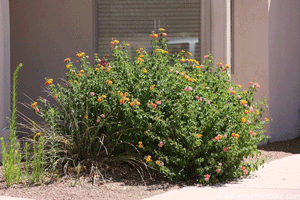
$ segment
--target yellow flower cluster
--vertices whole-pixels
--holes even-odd
[[[188,77],[190,76],[184,75],[184,78],[187,79],[188,82],[192,82],[190,81],[196,82],[196,79],[192,78]],[[184,74],[186,72],[181,73]]]
[[[143,147],[142,142],[143,141],[139,141],[138,144],[140,145],[137,147],[142,148]]]
[[[73,66],[69,64],[67,65],[66,66],[67,69]]]
[[[199,65],[199,62],[197,60],[193,59],[186,59],[186,61],[191,62],[193,62],[197,65]]]
[[[160,28],[157,30],[161,31],[165,31],[165,29],[164,28]]]
[[[135,99],[133,102],[130,103],[133,103],[132,107],[135,103],[138,107],[140,104],[140,102]]]
[[[139,60],[138,64],[139,64],[143,62],[144,62],[144,58],[143,60],[140,56],[138,59]]]
[[[53,80],[54,79],[48,79],[45,84],[47,86],[52,84]]]
[[[34,108],[37,104],[37,102],[33,102],[35,103],[31,104],[31,108]]]
[[[76,57],[81,57],[85,55],[85,53],[83,52],[76,54]]]
[[[232,133],[231,136],[237,138],[239,138],[239,134]]]
[[[151,161],[151,156],[150,155],[148,156],[147,157],[146,161],[149,162]]]
[[[265,121],[269,121],[269,119],[267,118],[265,118]]]
[[[163,53],[169,53],[169,52],[162,49],[155,49],[155,52],[159,52],[159,51]]]
[[[242,105],[247,104],[247,101],[246,100],[242,100],[241,103]]]
[[[111,40],[111,45],[118,44],[120,42],[117,40],[113,40],[112,42]]]
[[[110,84],[114,83],[112,81],[108,80],[106,80],[106,83]]]

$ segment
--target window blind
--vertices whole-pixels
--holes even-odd
[[[131,51],[134,51],[140,47],[151,50],[149,34],[153,31],[157,32],[159,28],[164,28],[170,41],[168,46],[170,52],[179,52],[180,50],[184,50],[188,51],[192,49],[191,46],[194,46],[194,54],[193,57],[199,60],[200,56],[200,0],[133,0],[98,0],[97,4],[98,52],[100,56],[105,56],[109,55],[111,50],[110,43],[111,39],[115,38],[121,42],[124,41],[130,44]]]

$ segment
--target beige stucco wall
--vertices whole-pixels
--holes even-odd
[[[0,3],[0,137],[4,137],[4,141],[7,141],[7,136],[9,136],[9,131],[2,129],[7,129],[9,124],[7,122],[6,117],[10,117],[10,111],[9,113],[10,103],[10,38],[9,15],[9,0],[1,0]],[[2,161],[2,153],[0,153],[0,161]],[[0,144],[0,152],[2,152],[2,147]]]
[[[300,1],[296,0],[283,1],[275,0],[271,1],[269,13],[268,12],[268,0],[253,0],[249,1],[234,1],[234,60],[233,64],[235,72],[231,77],[233,82],[248,87],[248,82],[255,78],[261,86],[255,98],[260,99],[265,95],[269,100],[269,110],[266,110],[265,117],[272,117],[273,121],[266,128],[267,134],[272,136],[271,141],[290,139],[297,136],[300,119],[298,111],[300,107],[300,83],[299,55],[300,49],[300,30],[299,19]],[[85,51],[88,55],[92,55],[96,48],[95,35],[95,0],[84,0],[75,2],[68,0],[32,0],[28,1],[10,0],[11,34],[11,65],[13,69],[18,63],[22,62],[24,66],[20,72],[19,87],[19,102],[30,102],[24,95],[24,93],[34,99],[40,95],[45,82],[43,77],[50,77],[57,81],[59,77],[64,77],[65,70],[63,59],[67,57],[75,58],[76,51]],[[227,14],[224,10],[229,0],[211,0],[211,15],[209,45],[215,57],[215,62],[220,61],[228,62],[229,52],[225,50],[229,44],[226,24]],[[9,61],[4,61],[1,56],[9,57],[9,52],[3,49],[8,47],[0,39],[0,71],[0,83],[7,86],[0,88],[0,102],[9,105],[9,91],[2,88],[9,88],[9,77],[10,69],[5,67]],[[8,24],[3,22],[6,18],[0,18],[0,38],[9,38],[8,29],[4,28]],[[8,0],[0,0],[0,15],[8,16],[7,10]],[[2,112],[9,114],[7,107],[1,105],[0,129],[5,126]],[[26,113],[31,117],[35,115],[19,105],[21,111]]]
[[[269,75],[268,52],[268,0],[252,0],[250,1],[234,1],[234,40],[233,53],[234,58],[233,62],[234,72],[231,76],[233,83],[240,84],[245,88],[249,87],[249,81],[253,81],[254,77],[261,86],[255,96],[256,101],[262,99],[264,96],[268,98],[269,94],[268,79]],[[266,125],[266,135],[273,135],[269,128],[269,125]],[[269,117],[269,110],[267,109],[263,117]]]
[[[9,13],[9,0],[1,0],[0,3],[0,138],[1,136],[1,130],[2,130],[8,126],[7,122],[6,117],[9,117],[10,111],[9,113],[10,103],[10,40]]]
[[[226,4],[228,0],[211,0],[211,40],[210,38],[211,44],[211,52],[214,58],[213,61],[215,66],[218,62],[223,62],[228,63],[227,56],[228,52],[226,50],[227,45],[229,45],[227,38],[228,38],[226,30],[227,28],[227,19]]]
[[[20,72],[19,83],[19,102],[30,102],[24,93],[35,100],[41,95],[46,95],[41,92],[45,82],[45,77],[51,77],[56,82],[65,75],[65,66],[63,59],[70,56],[75,61],[75,54],[79,51],[84,51],[88,55],[92,56],[95,50],[95,0],[81,0],[76,2],[68,0],[28,0],[24,1],[16,0],[10,0],[11,34],[11,64],[12,68],[22,61],[23,67]],[[37,116],[20,105],[18,109],[32,117]]]
[[[269,17],[269,78],[269,95],[270,99],[269,103],[270,109],[270,115],[273,119],[273,121],[270,125],[270,130],[273,135],[273,140],[284,140],[299,137],[300,115],[298,111],[300,108],[300,0],[290,0],[286,1],[272,0],[270,4]]]

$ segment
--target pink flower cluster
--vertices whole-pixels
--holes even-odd
[[[186,90],[191,91],[193,90],[192,87],[188,87],[184,89],[184,91],[188,91]]]
[[[255,135],[257,134],[253,131],[249,131],[249,134],[251,135]]]
[[[161,148],[162,146],[163,148],[163,142],[161,142],[163,141],[159,142],[158,146]]]
[[[194,97],[201,102],[203,102],[203,99],[198,96]],[[210,105],[212,103],[208,100],[207,99],[207,104]],[[206,98],[204,98],[204,101],[206,101]]]
[[[260,88],[260,85],[257,83],[253,83],[253,81],[250,81],[249,84],[250,85],[254,87]]]
[[[202,98],[198,97],[200,96],[195,96],[197,97],[195,98],[201,102],[203,102]]]
[[[226,152],[229,148],[230,147],[223,147],[223,151]]]
[[[247,175],[247,169],[246,171],[245,167],[242,166],[241,168],[243,172],[243,175]]]
[[[210,176],[211,175],[207,174],[205,176],[205,181],[208,182],[210,177]]]
[[[248,107],[249,106],[245,103],[244,105],[243,103],[243,101],[240,101],[240,105],[243,105],[244,107]]]

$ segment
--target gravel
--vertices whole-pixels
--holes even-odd
[[[170,190],[177,189],[186,185],[186,183],[182,184],[171,184],[161,178],[159,181],[151,181],[149,177],[145,177],[147,185],[145,185],[138,174],[135,169],[133,169],[126,165],[120,165],[110,170],[110,176],[103,181],[101,178],[95,179],[96,181],[91,180],[91,178],[87,177],[85,178],[81,177],[74,186],[75,179],[67,176],[51,183],[44,183],[40,185],[26,185],[22,184],[13,186],[8,188],[4,182],[2,168],[0,170],[0,196],[19,197],[40,200],[64,200],[99,199],[134,200],[147,198]],[[259,157],[268,156],[268,162],[273,160],[300,153],[300,137],[293,140],[276,142],[265,145],[259,147],[262,153]],[[103,177],[107,177],[105,173]]]

